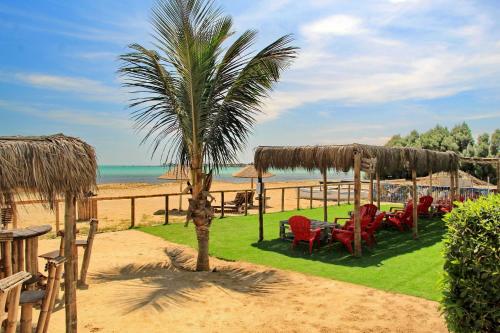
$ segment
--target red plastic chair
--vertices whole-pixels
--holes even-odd
[[[419,199],[419,203],[417,206],[418,215],[421,216],[430,216],[431,214],[429,210],[431,206],[433,201],[433,197],[431,196],[424,196]]]
[[[363,230],[368,224],[372,222],[378,209],[376,205],[370,204],[366,204],[362,206],[361,206],[360,210],[361,226]],[[347,218],[338,218],[334,219],[336,224],[337,220],[344,219],[348,219],[343,228],[345,230],[353,230],[354,226],[354,216]]]
[[[369,246],[374,246],[372,245],[376,244],[375,233],[380,227],[382,222],[386,215],[385,212],[381,212],[381,213],[377,215],[372,223],[370,223],[364,231],[361,236]]]
[[[294,234],[294,238],[292,244],[292,249],[301,241],[305,241],[309,243],[309,251],[312,255],[312,250],[315,240],[319,248],[320,244],[321,229],[319,228],[311,230],[311,221],[307,218],[303,216],[292,216],[289,220],[289,224],[293,234]]]
[[[403,232],[405,227],[412,228],[413,224],[413,204],[408,204],[405,208],[403,212],[398,212],[392,215],[388,215],[386,220],[392,225],[396,227],[399,231]]]
[[[338,229],[334,228],[331,235],[330,244],[334,241],[338,241],[342,243],[347,249],[352,255],[353,253],[352,243],[354,240],[354,232],[352,231],[342,229]]]

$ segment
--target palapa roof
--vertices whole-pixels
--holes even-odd
[[[189,170],[185,167],[183,167],[178,165],[170,168],[167,172],[162,175],[158,177],[159,179],[172,180],[188,180],[190,179],[190,175]]]
[[[24,194],[48,201],[52,207],[57,197],[70,193],[80,198],[96,188],[97,163],[94,148],[77,138],[57,134],[49,136],[25,137],[20,136],[10,137],[0,137],[0,205],[4,205],[17,196]]]
[[[242,178],[257,178],[258,176],[258,172],[253,164],[251,164],[246,166],[237,172],[233,173],[233,177]],[[266,178],[275,176],[274,175],[274,174],[267,172],[262,173],[262,178]]]
[[[477,178],[466,172],[459,170],[459,187],[464,188],[495,188],[497,187],[487,182]],[[449,173],[444,172],[432,173],[432,182],[433,186],[441,186],[446,187],[450,186],[450,177]],[[425,176],[423,177],[418,177],[417,180],[419,185],[430,186],[430,181],[429,176]],[[411,181],[404,179],[392,179],[387,181],[390,183],[397,184],[411,185]]]
[[[404,170],[416,169],[417,173],[421,175],[427,174],[431,170],[435,172],[446,172],[458,170],[459,156],[454,152],[440,152],[423,149],[404,147],[386,147],[353,143],[346,145],[290,146],[261,146],[256,149],[254,157],[254,164],[258,170],[266,171],[270,168],[285,169],[303,168],[307,170],[319,170],[330,169],[346,172],[353,168],[355,153],[360,153],[362,158],[377,158],[376,170],[382,176],[387,176],[399,173]]]

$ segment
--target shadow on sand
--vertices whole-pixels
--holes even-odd
[[[230,264],[218,267],[214,272],[194,272],[195,258],[178,249],[172,250],[165,249],[168,258],[166,262],[153,263],[141,265],[131,264],[92,274],[92,278],[99,283],[104,283],[117,281],[128,282],[120,285],[121,290],[116,296],[116,300],[124,306],[124,312],[129,313],[144,307],[150,306],[160,312],[169,306],[176,305],[189,301],[196,300],[200,290],[206,287],[215,286],[225,293],[230,291],[258,296],[266,294],[279,288],[286,279],[273,270],[255,271],[232,267]]]
[[[254,243],[251,245],[264,251],[271,251],[294,258],[307,259],[313,261],[318,261],[340,265],[359,267],[379,266],[384,260],[407,253],[431,246],[441,241],[445,232],[445,226],[443,221],[438,218],[430,219],[419,219],[419,237],[417,240],[413,239],[411,232],[406,232],[402,233],[389,227],[384,228],[378,231],[376,235],[377,243],[372,249],[363,245],[363,256],[360,258],[356,258],[350,255],[343,245],[337,242],[332,245],[324,245],[318,250],[313,251],[313,255],[309,255],[307,246],[301,244],[292,251],[290,242],[279,239],[267,240]]]

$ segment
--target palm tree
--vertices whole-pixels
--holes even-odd
[[[148,49],[138,44],[130,44],[131,52],[120,56],[123,63],[119,71],[124,78],[124,86],[136,94],[130,104],[137,129],[146,131],[143,142],[150,141],[154,152],[160,150],[166,161],[178,163],[191,169],[192,192],[187,219],[192,219],[195,225],[198,243],[197,270],[209,270],[208,244],[212,210],[208,200],[212,171],[216,172],[222,167],[236,161],[237,154],[245,146],[247,138],[255,122],[255,117],[261,110],[261,104],[279,78],[282,71],[289,66],[298,49],[290,45],[292,39],[290,35],[283,36],[258,52],[250,51],[258,33],[254,30],[246,31],[238,37],[233,37],[231,17],[225,15],[209,0],[158,0],[152,10],[152,21],[156,51]],[[235,39],[228,46],[229,39]]]

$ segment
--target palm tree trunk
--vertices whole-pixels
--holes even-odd
[[[201,156],[195,156],[192,161],[192,167],[193,189],[192,197],[194,205],[190,205],[191,212],[193,217],[193,221],[195,225],[198,244],[198,253],[196,269],[198,271],[210,271],[209,260],[209,233],[210,221],[208,217],[205,213],[206,197],[202,196],[204,191],[202,181],[203,177],[201,165],[202,165],[202,161]]]

